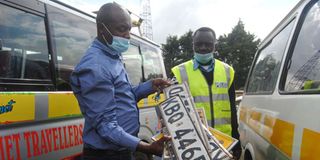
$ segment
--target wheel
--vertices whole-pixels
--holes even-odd
[[[252,158],[251,154],[249,150],[246,150],[244,156],[244,160],[252,160]]]

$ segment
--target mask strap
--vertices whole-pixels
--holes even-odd
[[[104,23],[101,23],[103,26],[112,37],[113,35],[105,25]]]
[[[104,23],[101,23],[103,26],[112,37],[113,40],[113,35],[105,25]],[[106,43],[109,44],[104,35],[102,33],[102,36]],[[110,46],[112,43],[111,41],[111,43]]]
[[[102,35],[102,37],[107,45],[108,44],[109,44],[106,39],[104,35]]]

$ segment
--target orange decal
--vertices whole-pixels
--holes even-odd
[[[254,129],[257,133],[259,133],[261,125],[261,113],[256,111],[251,110],[249,111],[250,117],[248,121],[249,126]]]
[[[246,116],[247,108],[245,107],[241,107],[240,109],[240,113],[239,118],[241,121],[246,122]]]
[[[302,142],[301,146],[300,157],[301,160],[314,160],[319,159],[320,145],[319,140],[320,142],[320,133],[318,132],[313,131],[308,129],[304,129],[303,132]]]
[[[263,130],[262,135],[264,137],[269,141],[271,141],[271,137],[273,133],[273,128],[275,124],[276,120],[277,119],[273,117],[268,115],[265,115],[264,122]]]
[[[243,118],[245,120],[241,120],[245,123],[257,133],[268,141],[289,157],[292,157],[293,140],[294,134],[294,124],[275,118],[269,115],[264,115],[264,117],[262,117],[262,113],[253,110],[245,107],[247,109],[240,110],[240,116],[242,111],[243,115],[243,117],[249,116],[247,121]]]
[[[272,135],[270,138],[272,144],[273,144],[283,152],[289,157],[292,157],[293,138],[294,136],[294,124],[278,119],[277,118],[274,126],[272,130]]]

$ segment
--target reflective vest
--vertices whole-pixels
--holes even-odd
[[[318,80],[306,80],[304,83],[304,90],[319,89],[320,89],[320,81]]]
[[[234,71],[232,67],[216,59],[215,60],[214,66],[213,83],[210,89],[209,86],[204,76],[199,69],[193,70],[193,60],[188,61],[172,68],[172,71],[176,78],[179,83],[186,81],[188,84],[195,103],[197,108],[204,108],[206,115],[207,120],[209,125],[215,128],[224,133],[231,135],[231,110],[229,96],[228,91],[233,81],[234,77]]]

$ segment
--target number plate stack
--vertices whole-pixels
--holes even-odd
[[[166,100],[159,105],[159,114],[162,124],[162,131],[165,135],[169,135],[172,137],[172,141],[168,142],[165,147],[164,154],[162,158],[167,159],[185,160],[187,159],[204,160],[215,159],[213,160],[224,159],[228,159],[233,157],[219,142],[211,133],[206,126],[202,124],[199,116],[195,108],[194,102],[192,97],[189,91],[188,85],[185,83],[177,85],[173,85],[163,90],[166,97]]]

